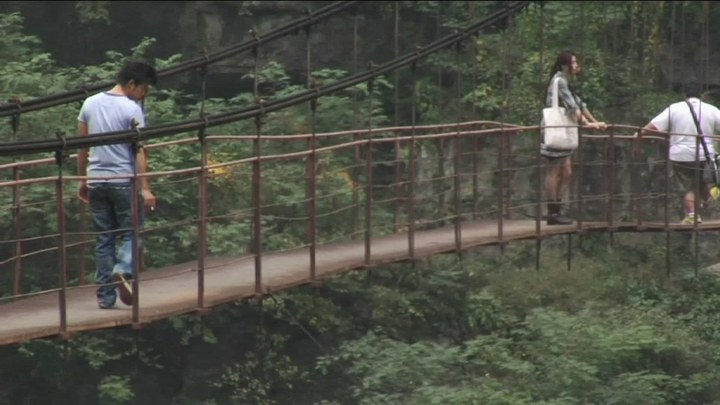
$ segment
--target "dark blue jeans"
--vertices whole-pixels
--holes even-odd
[[[97,291],[97,300],[107,305],[114,305],[117,295],[115,286],[107,285],[113,282],[112,277],[113,273],[120,273],[130,280],[135,260],[132,247],[133,229],[132,203],[131,201],[132,187],[130,183],[90,183],[89,188],[89,203],[95,231],[98,232],[95,251],[96,261],[96,283],[100,285]],[[138,203],[139,225],[142,226],[144,217],[142,205],[142,199],[138,194]],[[142,237],[138,241],[138,246],[142,245]],[[117,246],[118,240],[121,244],[118,250]]]

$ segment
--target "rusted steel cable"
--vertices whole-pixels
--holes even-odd
[[[222,60],[250,50],[257,46],[263,45],[288,35],[294,34],[307,27],[334,16],[359,2],[355,1],[343,1],[334,3],[309,14],[307,17],[290,23],[275,30],[263,36],[258,36],[250,40],[207,55],[200,56],[183,63],[158,71],[159,78],[167,78],[207,66]],[[65,104],[84,99],[89,94],[111,87],[115,82],[104,82],[89,86],[81,86],[74,90],[48,96],[37,98],[20,103],[14,103],[0,104],[0,117],[15,115],[20,105],[23,112],[35,111]]]
[[[429,55],[462,41],[480,30],[521,10],[533,2],[523,1],[513,3],[480,21],[417,50],[366,71],[336,82],[284,98],[225,113],[207,116],[203,119],[198,119],[144,128],[141,142],[183,132],[195,131],[205,126],[212,127],[264,115],[276,111],[307,102],[314,98],[332,94],[406,66]],[[86,148],[101,145],[130,142],[136,138],[135,131],[121,131],[98,134],[91,137],[67,137],[66,148]],[[55,151],[60,145],[58,140],[40,140],[0,145],[0,156],[7,156]]]

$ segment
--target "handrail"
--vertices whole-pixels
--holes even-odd
[[[41,229],[0,241],[8,249],[22,243],[27,249],[19,250],[0,264],[23,263],[31,271],[48,272],[48,255],[60,255],[58,269],[70,268],[71,283],[47,281],[42,287],[46,291],[30,294],[19,288],[10,296],[0,298],[3,309],[0,344],[44,336],[112,326],[133,325],[213,307],[227,301],[286,288],[318,279],[327,274],[402,260],[413,260],[444,252],[462,252],[479,246],[502,245],[518,240],[537,239],[538,257],[543,238],[591,232],[700,232],[720,229],[720,220],[687,225],[638,214],[644,210],[660,213],[656,208],[668,204],[667,193],[636,183],[600,181],[570,194],[567,202],[597,209],[580,210],[575,225],[552,227],[541,226],[541,212],[529,213],[536,205],[531,184],[541,165],[536,166],[531,154],[539,150],[531,141],[512,145],[518,134],[537,138],[540,126],[523,126],[499,122],[474,121],[422,126],[419,134],[414,126],[373,128],[370,136],[362,139],[346,136],[354,131],[339,131],[321,147],[306,144],[301,135],[289,138],[303,149],[287,148],[283,137],[263,137],[284,147],[267,149],[265,153],[223,156],[224,162],[193,161],[190,167],[137,174],[155,179],[158,195],[169,188],[201,206],[211,205],[213,196],[228,195],[222,172],[235,176],[238,193],[248,185],[243,180],[253,163],[262,163],[266,170],[261,182],[270,186],[261,199],[235,199],[213,213],[196,213],[193,205],[169,206],[169,212],[141,229],[133,223],[133,232],[166,241],[175,228],[197,233],[201,264],[170,262],[164,269],[154,268],[136,279],[137,284],[132,312],[87,311],[95,284],[88,283],[71,264],[85,255],[76,251],[92,243],[92,233],[73,225],[56,229]],[[374,183],[372,175],[346,179],[351,183],[341,183],[351,166],[327,166],[316,172],[306,164],[312,155],[349,159],[358,145],[370,146],[392,143],[402,150],[420,147],[429,151],[444,140],[454,142],[454,156],[446,156],[443,149],[431,152],[419,161],[420,171],[399,165],[404,173],[391,179],[392,184]],[[41,173],[39,177],[0,182],[0,189],[37,184],[36,190],[46,190],[18,204],[18,209],[38,216],[55,202],[58,215],[68,212],[83,217],[88,213],[76,210],[71,186],[88,176],[61,175],[52,177]],[[208,224],[251,222],[260,219],[269,221],[259,229],[274,237],[288,231],[274,226],[281,223],[292,229],[289,240],[261,251],[272,265],[258,267],[249,251],[250,240],[240,239],[227,250],[222,234],[203,233]],[[614,178],[620,173],[640,174],[638,155],[624,153],[577,161],[577,167],[601,167],[605,178]],[[367,210],[366,201],[386,213],[398,212],[399,221],[377,221],[370,224],[365,241],[353,237],[358,231],[352,225],[349,212]],[[587,141],[632,147],[634,152],[642,142],[663,143],[667,138],[622,136],[611,133],[605,136],[584,134],[578,156],[598,148],[583,149]],[[312,179],[320,187],[311,200],[303,193],[274,198],[274,186],[301,179]],[[498,193],[499,186],[493,181],[482,186],[480,195],[469,189],[472,177],[497,176],[502,181],[514,180],[513,193]],[[311,265],[309,236],[318,236],[306,226],[320,220],[338,227],[321,234],[317,247],[318,265]],[[424,190],[398,198],[392,190],[393,185],[425,183]],[[217,175],[211,194],[193,192],[197,181]],[[24,299],[52,293],[67,297],[58,305],[48,300],[40,304]],[[485,151],[459,149],[482,137],[488,138]],[[505,147],[515,147],[516,156],[532,157],[515,161],[501,161]],[[466,161],[449,172],[436,170],[438,161]],[[349,188],[365,188],[365,201],[359,204],[351,200]],[[387,165],[382,157],[357,164],[371,169]],[[453,209],[443,210],[438,194],[454,200]],[[634,132],[640,128],[615,123],[609,127]],[[154,293],[164,281],[172,297]],[[243,137],[219,137],[214,140],[243,143]],[[282,257],[293,264],[280,268],[275,260]],[[207,246],[219,247],[223,255],[209,254]],[[172,259],[185,260],[184,252],[172,251]],[[151,145],[157,147],[174,145],[177,141]],[[438,208],[416,210],[415,204]],[[648,181],[664,174],[655,170]],[[211,137],[193,140],[200,145]],[[37,313],[25,309],[36,304]],[[185,249],[184,245],[174,244],[175,249]],[[311,203],[321,209],[308,210]],[[64,318],[57,322],[57,310]],[[17,169],[4,164],[1,169]],[[369,246],[384,246],[370,251]],[[482,168],[473,162],[485,162]]]

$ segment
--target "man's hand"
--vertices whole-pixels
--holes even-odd
[[[142,195],[144,206],[151,211],[154,211],[156,204],[156,198],[153,193],[149,190],[147,189],[143,189],[142,191]]]
[[[89,203],[89,192],[88,187],[86,181],[82,181],[80,184],[78,191],[78,196],[80,200],[84,203]]]

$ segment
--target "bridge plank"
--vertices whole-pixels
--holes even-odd
[[[364,239],[318,246],[316,252],[316,277],[321,278],[344,272],[381,264],[403,261],[456,251],[454,225],[415,232],[414,257],[409,254],[408,232],[372,237],[370,261],[366,263]],[[197,262],[193,261],[164,268],[147,271],[141,274],[139,286],[139,320],[142,324],[198,310],[198,281]],[[60,336],[59,292],[54,291],[0,304],[0,346],[32,339]],[[584,222],[580,225],[547,226],[541,222],[540,233],[536,232],[536,220],[503,220],[503,240],[498,239],[498,220],[483,220],[461,222],[460,250],[525,239],[544,238],[573,233],[608,230],[608,224],[601,222]],[[211,257],[206,259],[204,306],[210,307],[255,296],[255,256],[237,257]],[[132,308],[119,303],[114,309],[102,310],[95,305],[95,285],[85,285],[67,289],[67,329],[65,337],[83,331],[132,325]],[[263,288],[262,295],[311,282],[310,276],[309,247],[282,252],[267,252],[262,255]],[[663,222],[615,223],[612,229],[622,232],[694,231],[694,226],[674,223],[667,226]],[[697,231],[720,230],[720,220],[711,220],[698,225]]]

